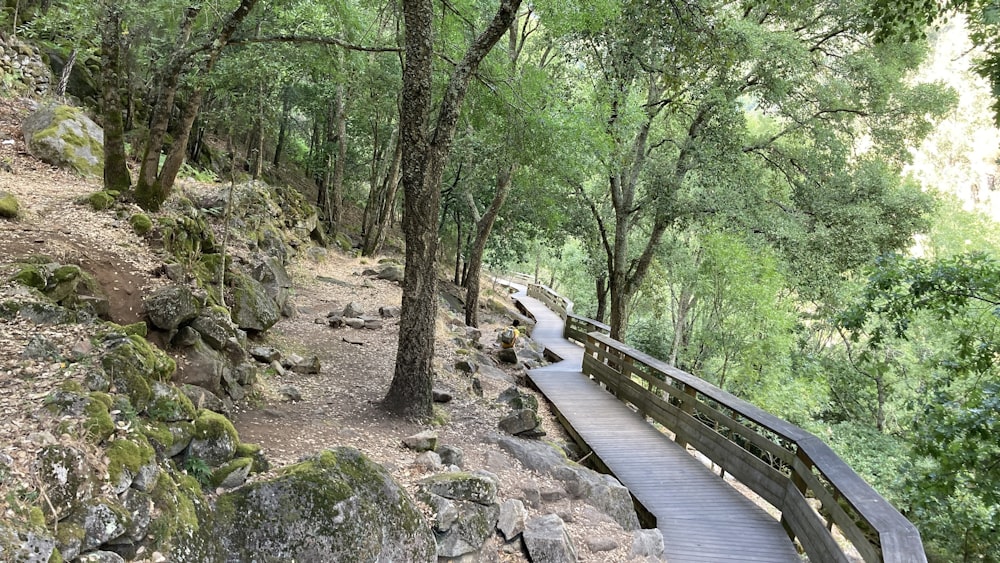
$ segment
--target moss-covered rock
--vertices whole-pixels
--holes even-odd
[[[213,487],[227,489],[231,489],[240,486],[245,482],[251,471],[254,463],[253,459],[245,457],[237,457],[213,471],[209,481]]]
[[[92,478],[92,469],[87,462],[85,454],[78,449],[60,445],[51,445],[43,448],[38,454],[35,465],[36,475],[44,487],[47,497],[47,502],[41,505],[48,521],[53,522],[61,519],[71,512],[92,493],[94,485]]]
[[[152,230],[153,224],[149,216],[144,213],[136,213],[129,218],[129,222],[136,234],[140,236],[144,236]]]
[[[102,211],[108,209],[113,206],[119,195],[119,192],[112,190],[101,190],[91,194],[85,198],[86,203],[95,211]]]
[[[19,202],[15,196],[7,192],[0,192],[0,218],[7,219],[15,219],[18,217],[20,210],[20,206]]]
[[[205,556],[205,544],[213,543],[209,518],[210,510],[199,484],[188,476],[161,472],[150,495],[157,511],[157,516],[151,523],[147,535],[151,540],[151,549],[159,551],[169,556],[171,561],[195,563],[199,561],[218,560]]]
[[[323,452],[308,461],[286,468],[273,480],[256,482],[219,497],[213,536],[221,543],[222,558],[229,560],[252,560],[256,554],[267,553],[275,560],[332,561],[436,561],[435,546],[431,530],[406,492],[394,482],[387,471],[354,449],[340,448]]]
[[[270,470],[270,464],[263,451],[259,445],[247,443],[240,443],[235,454],[236,458],[250,458],[254,461],[251,469],[251,473],[262,473]]]
[[[155,460],[155,451],[142,434],[134,434],[124,439],[118,439],[112,442],[105,452],[108,458],[108,473],[112,485],[119,494],[128,488],[142,467]]]
[[[175,422],[185,420],[194,420],[197,413],[196,409],[191,400],[176,387],[162,382],[153,382],[151,386],[152,390],[152,398],[146,413],[154,420],[168,422]]]
[[[234,457],[239,441],[237,431],[231,422],[223,415],[206,409],[202,409],[195,420],[194,435],[188,448],[187,456],[200,459],[212,467],[217,467],[229,461]]]
[[[103,173],[104,160],[103,147],[103,131],[78,108],[63,105],[59,106],[50,105],[42,108],[24,120],[22,127],[28,151],[37,158],[53,165],[73,170],[81,174],[100,177]]]
[[[96,392],[92,392],[89,396],[89,400],[84,410],[86,417],[83,423],[83,427],[88,437],[96,443],[101,443],[113,434],[115,427],[114,422],[110,414],[111,402],[111,398],[104,393]]]
[[[101,359],[101,365],[113,382],[119,393],[126,393],[136,411],[141,412],[146,409],[152,396],[151,381],[167,381],[176,368],[174,360],[161,350],[142,338],[133,335],[128,337],[112,336],[105,338],[106,350]]]
[[[11,278],[11,280],[32,288],[42,291],[47,286],[48,273],[42,265],[34,264],[23,264]]]
[[[259,282],[248,276],[238,274],[231,276],[233,287],[232,320],[240,329],[255,332],[261,332],[267,330],[279,320],[280,311],[276,303],[269,295],[265,287]]]
[[[201,305],[188,286],[176,284],[158,289],[147,296],[144,300],[144,306],[151,323],[162,330],[171,331],[177,329],[180,325],[197,317],[201,309]]]

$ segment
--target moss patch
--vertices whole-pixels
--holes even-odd
[[[173,359],[140,336],[131,335],[126,338],[112,338],[110,348],[101,359],[102,367],[115,384],[119,391],[128,395],[135,409],[141,413],[147,407],[152,396],[150,380],[166,381],[176,368],[176,364]]]
[[[137,474],[140,468],[155,459],[155,452],[146,439],[141,434],[127,439],[114,440],[106,451],[109,461],[108,471],[113,483],[121,479],[123,471],[127,469],[132,475]]]
[[[17,199],[11,193],[0,192],[0,218],[11,219],[15,219],[18,217],[20,210],[20,205]]]
[[[141,213],[136,213],[129,218],[129,222],[136,234],[143,236],[151,231],[153,227],[152,222],[148,215]]]
[[[110,415],[110,405],[106,403],[96,396],[105,395],[100,393],[91,393],[89,402],[85,408],[84,414],[86,415],[83,425],[84,430],[89,438],[96,443],[100,443],[107,439],[113,434],[115,427],[114,423]]]
[[[115,202],[119,194],[117,191],[106,191],[102,190],[93,193],[86,198],[86,202],[90,207],[96,211],[102,211],[110,208]]]

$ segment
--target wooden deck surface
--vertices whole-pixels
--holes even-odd
[[[529,378],[555,407],[573,429],[643,506],[654,515],[665,540],[664,558],[671,562],[768,562],[801,561],[791,541],[778,521],[735,489],[695,458],[582,373],[583,347],[562,338],[563,320],[538,300],[527,296],[523,290],[513,296],[537,319],[531,337],[564,361],[529,371]]]

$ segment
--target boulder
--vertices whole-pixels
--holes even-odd
[[[263,346],[254,346],[249,351],[250,355],[257,361],[265,364],[269,364],[276,360],[280,360],[281,356],[280,352],[273,347]]]
[[[532,563],[572,563],[577,561],[575,549],[565,527],[563,520],[557,514],[547,514],[530,519],[526,524],[523,534],[523,539]]]
[[[528,513],[522,501],[515,499],[509,499],[500,505],[500,510],[497,528],[502,534],[507,541],[512,540],[523,532],[525,528],[525,523]]]
[[[125,563],[125,559],[117,553],[109,551],[93,551],[79,556],[76,560],[77,563]]]
[[[439,557],[451,558],[464,556],[478,552],[494,533],[500,512],[496,494],[498,485],[496,476],[484,471],[472,472],[453,472],[435,475],[419,482],[420,497],[435,510],[435,534],[437,538],[437,553]]]
[[[188,286],[182,285],[170,285],[154,291],[144,299],[145,309],[151,323],[158,328],[168,331],[173,331],[186,322],[191,320],[198,316],[200,309],[199,303]]]
[[[350,447],[324,451],[305,462],[283,468],[276,478],[255,482],[220,496],[216,504],[214,528],[208,532],[220,550],[213,560],[244,561],[256,560],[263,554],[276,561],[385,561],[436,562],[433,533],[414,503],[385,469]]]
[[[273,256],[266,256],[250,268],[251,276],[263,286],[267,294],[275,303],[280,311],[286,308],[292,293],[292,281],[281,260]]]
[[[115,333],[106,337],[102,343],[104,347],[101,357],[101,365],[119,394],[128,395],[132,405],[138,412],[145,411],[152,397],[151,382],[156,381],[167,381],[176,369],[175,361],[162,351],[143,338],[135,335],[125,337]]]
[[[172,378],[175,382],[199,387],[209,391],[217,397],[223,394],[221,382],[223,373],[227,366],[227,362],[222,353],[208,346],[206,342],[199,340],[196,344],[182,351],[178,356],[177,370]],[[215,410],[214,406],[206,404],[205,407]]]
[[[438,436],[436,431],[427,430],[403,439],[403,444],[408,448],[418,452],[428,451],[432,451],[436,449]]]
[[[302,396],[300,391],[296,387],[289,385],[284,385],[278,389],[279,394],[281,395],[284,400],[291,402],[298,402],[302,400]]]
[[[347,318],[361,318],[365,314],[363,306],[358,302],[351,302],[346,306],[341,314],[342,317]]]
[[[233,301],[231,309],[233,322],[242,330],[257,332],[266,331],[278,321],[280,316],[280,309],[276,303],[268,294],[264,286],[259,282],[251,277],[240,275],[231,276],[233,287]]]
[[[472,374],[477,372],[479,365],[472,361],[463,359],[456,361],[454,365],[455,369],[463,373]]]
[[[126,533],[130,518],[127,510],[117,502],[109,499],[91,498],[67,518],[67,524],[79,526],[83,531],[83,536],[80,547],[81,552],[90,551],[112,540],[122,536]]]
[[[501,348],[497,353],[497,357],[501,362],[509,364],[517,364],[519,360],[517,353],[513,348]]]
[[[442,469],[442,461],[440,456],[434,451],[424,451],[415,457],[414,465],[421,467],[429,471],[436,471]]]
[[[447,445],[439,445],[434,451],[440,456],[441,462],[445,465],[450,466],[463,467],[464,463],[464,454],[463,450],[455,446]]]
[[[655,529],[643,529],[635,531],[633,535],[633,541],[631,551],[631,555],[635,557],[650,557],[658,560],[662,557],[665,547],[664,540],[661,530]]]
[[[496,435],[489,438],[499,446],[521,462],[528,469],[551,476],[563,483],[566,491],[575,498],[583,500],[614,519],[624,530],[635,530],[640,528],[630,491],[612,476],[602,474],[568,461],[562,453],[551,446],[542,442],[507,436]]]
[[[435,403],[448,403],[452,401],[453,397],[449,392],[443,390],[437,389],[432,389],[432,401]]]
[[[237,327],[230,317],[229,312],[220,308],[206,308],[195,318],[189,323],[191,328],[198,332],[204,341],[215,350],[224,351],[232,347],[231,343],[235,339],[241,348],[246,339],[246,334]]]
[[[196,410],[191,400],[176,387],[159,381],[154,381],[151,385],[152,396],[147,411],[151,419],[167,422],[176,422],[184,420],[193,420],[196,415]]]
[[[37,158],[52,165],[73,170],[80,174],[101,177],[103,173],[104,162],[103,143],[103,130],[78,108],[62,105],[50,105],[42,108],[27,117],[22,124],[22,130],[28,151]]]
[[[376,276],[379,279],[386,280],[392,282],[402,283],[404,278],[404,268],[395,264],[384,264]]]
[[[401,311],[401,307],[391,306],[384,306],[379,308],[379,313],[381,317],[386,318],[396,318],[400,316]]]
[[[48,563],[51,559],[56,548],[56,541],[47,530],[41,527],[19,522],[10,522],[5,519],[0,521],[0,556],[8,560],[26,563]]]
[[[199,412],[195,421],[194,434],[187,451],[187,457],[201,459],[208,465],[214,467],[220,466],[233,458],[239,441],[237,433],[231,422],[224,415],[204,409]]]
[[[86,462],[85,454],[75,448],[59,445],[45,446],[38,454],[35,465],[35,472],[46,492],[47,502],[41,504],[48,520],[57,521],[67,515],[91,494],[90,468]]]
[[[544,435],[544,432],[538,430],[541,421],[537,413],[530,409],[520,409],[513,412],[500,420],[498,425],[501,430],[513,435],[521,435],[528,433]]]

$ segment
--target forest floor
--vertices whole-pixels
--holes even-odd
[[[276,469],[327,448],[352,445],[389,469],[397,480],[413,492],[416,482],[436,470],[415,463],[415,453],[402,446],[402,439],[427,428],[438,431],[440,442],[463,449],[466,470],[487,469],[500,477],[500,499],[526,498],[525,491],[558,490],[556,481],[531,471],[491,443],[489,436],[498,433],[497,422],[507,412],[494,399],[524,373],[509,369],[505,377],[482,377],[483,397],[471,392],[471,378],[454,370],[457,316],[442,299],[436,337],[436,387],[452,394],[452,402],[438,406],[435,427],[393,417],[379,406],[393,374],[398,327],[392,318],[379,330],[332,329],[324,321],[328,313],[341,311],[349,302],[358,302],[369,312],[400,304],[401,290],[397,284],[361,276],[368,262],[332,250],[316,261],[299,254],[290,268],[298,314],[275,325],[260,341],[285,353],[319,357],[323,369],[316,375],[268,375],[248,401],[237,406],[233,419],[243,441],[260,444]],[[26,102],[0,99],[0,190],[15,194],[22,207],[18,221],[0,221],[0,299],[17,298],[22,290],[8,281],[14,260],[35,254],[45,254],[65,263],[75,263],[96,276],[112,303],[112,318],[121,325],[142,319],[142,295],[166,281],[158,277],[163,258],[134,234],[128,223],[128,213],[96,212],[76,201],[100,188],[99,179],[83,179],[35,160],[26,153],[19,123],[28,110]],[[20,320],[0,322],[0,453],[8,456],[16,474],[30,475],[30,462],[43,441],[38,438],[55,427],[41,400],[61,383],[66,363],[27,360],[20,354],[32,337],[40,334],[69,348],[86,343],[89,329],[83,325],[38,326]],[[630,561],[631,534],[581,500],[560,498],[529,508],[529,517],[555,511],[565,520],[580,561]],[[482,561],[523,561],[527,558],[516,545],[505,545],[497,535],[483,548]],[[482,327],[483,352],[490,355],[498,328],[510,321],[504,315],[485,311]],[[543,400],[540,412],[549,442],[568,441],[566,436]],[[278,390],[289,384],[301,392],[302,401],[289,402]],[[503,293],[494,297],[511,303]]]

